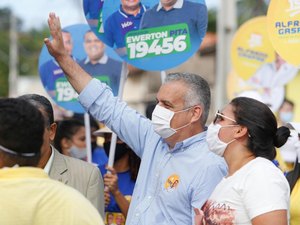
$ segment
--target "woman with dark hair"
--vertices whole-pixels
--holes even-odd
[[[106,206],[105,210],[106,214],[110,214],[110,217],[113,222],[118,225],[124,225],[127,215],[131,198],[137,177],[138,172],[140,164],[140,158],[132,151],[128,145],[119,139],[118,138],[115,151],[114,166],[112,167],[105,167],[105,165],[99,166],[101,172],[104,179],[104,185],[106,186],[105,193],[105,202]],[[93,133],[95,134],[93,135],[104,136],[104,149],[108,157],[109,155],[112,131],[106,127],[105,127]],[[106,219],[105,224],[110,225]]]
[[[300,123],[296,123],[292,122],[287,124],[288,127],[295,130],[298,134],[298,140],[294,145],[294,149],[297,153],[297,157],[294,168],[292,171],[288,172],[286,176],[290,186],[291,191],[290,208],[290,217],[291,217],[290,221],[290,225],[299,225],[300,223]]]
[[[202,211],[195,209],[196,215],[195,220],[195,224],[202,224],[200,223],[220,225],[226,224],[247,225],[288,225],[289,191],[289,186],[283,174],[272,162],[276,154],[275,147],[279,147],[283,145],[289,136],[290,132],[287,127],[281,127],[277,129],[277,124],[275,116],[271,111],[268,106],[254,99],[243,97],[239,97],[232,100],[221,112],[217,112],[213,123],[208,127],[207,136],[207,140],[210,150],[221,156],[223,156],[228,165],[228,175],[219,183],[210,197],[202,208]],[[202,213],[203,219],[200,218]]]
[[[61,153],[65,155],[73,157],[79,159],[86,160],[87,154],[85,131],[84,121],[77,119],[66,119],[68,120],[63,120],[58,122],[57,124],[57,128],[55,137],[54,142],[54,147]]]

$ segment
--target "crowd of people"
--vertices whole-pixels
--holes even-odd
[[[13,98],[0,98],[0,224],[65,224],[148,225],[185,225],[232,224],[267,225],[298,225],[300,221],[299,196],[300,124],[291,122],[279,125],[276,117],[266,104],[248,97],[238,97],[233,99],[217,113],[211,124],[206,126],[211,102],[210,88],[207,81],[198,75],[187,73],[172,73],[168,75],[157,93],[157,103],[153,110],[151,119],[144,117],[114,95],[108,85],[90,75],[76,63],[64,46],[59,18],[51,12],[48,22],[52,38],[44,40],[49,51],[79,95],[78,99],[86,111],[95,119],[106,126],[99,128],[99,122],[92,122],[92,145],[94,164],[87,163],[87,146],[84,122],[80,116],[55,121],[52,105],[46,97],[35,94],[29,94]],[[292,168],[286,174],[275,165],[276,149],[288,144],[292,131],[296,133],[296,140],[292,146],[296,156]],[[110,155],[112,132],[118,136],[115,150],[113,167],[105,165]],[[102,146],[98,146],[96,140],[102,136]]]

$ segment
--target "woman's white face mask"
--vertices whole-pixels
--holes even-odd
[[[165,139],[173,135],[179,130],[191,124],[189,123],[187,124],[178,128],[171,128],[171,126],[170,124],[172,119],[176,113],[178,113],[186,111],[192,108],[193,107],[190,107],[186,109],[175,112],[174,112],[159,105],[156,105],[156,106],[152,114],[152,123],[154,127],[155,132]]]
[[[206,140],[208,144],[209,149],[216,154],[220,156],[223,156],[226,149],[229,144],[236,140],[236,139],[231,140],[230,142],[226,143],[220,140],[219,135],[220,129],[223,128],[237,126],[239,125],[231,125],[221,126],[220,124],[216,124],[212,123],[208,126]]]

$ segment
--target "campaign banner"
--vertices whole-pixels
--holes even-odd
[[[268,105],[273,112],[277,111],[281,105],[285,97],[285,87],[298,73],[298,68],[286,62],[280,54],[276,52],[269,38],[269,35],[267,29],[267,16],[252,18],[241,26],[236,33],[233,39],[231,49],[231,56],[234,74],[230,76],[232,84],[229,88],[231,92],[231,97],[234,91],[234,96],[245,96],[254,98],[263,102]]]
[[[267,16],[267,28],[269,36],[274,48],[283,59],[289,63],[295,66],[300,66],[300,59],[299,55],[300,49],[300,0],[271,0],[269,6]]]
[[[102,41],[91,31],[89,26],[85,24],[76,24],[74,25],[68,26],[62,29],[62,35],[64,46],[69,55],[88,73],[93,77],[107,84],[111,88],[114,95],[117,96],[119,88],[122,69],[122,62],[117,60],[116,53],[111,49],[106,47]],[[44,44],[39,59],[39,72],[41,81],[45,89],[48,94],[56,104],[65,109],[77,113],[85,113],[84,109],[78,101],[78,95],[71,85],[68,81],[63,71],[55,60],[48,52],[46,47]]]
[[[187,24],[177,24],[179,25],[163,26],[165,27],[153,28],[145,29],[137,31],[133,31],[126,34],[126,45],[128,57],[130,59],[136,59],[156,56],[163,55],[175,54],[181,52],[188,51],[191,46],[190,41],[190,37]]]
[[[233,39],[231,47],[231,59],[233,68],[239,76],[246,80],[250,78],[263,64],[268,63],[274,61],[275,57],[275,52],[273,47],[270,41],[267,30],[267,18],[264,16],[251,19],[243,24],[237,31]]]
[[[161,71],[175,67],[183,63],[196,53],[199,49],[207,30],[208,14],[206,5],[204,0],[186,0],[182,1],[178,0],[172,1],[172,4],[164,1],[150,0],[114,1],[102,1],[100,9],[97,4],[98,0],[83,0],[86,2],[94,1],[98,8],[99,19],[98,26],[91,26],[91,28],[99,38],[108,46],[114,49],[121,59],[135,67],[145,70],[156,70]],[[100,22],[102,26],[99,28]]]

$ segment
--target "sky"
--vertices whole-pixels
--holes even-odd
[[[74,24],[86,23],[82,8],[82,0],[0,0],[0,8],[9,7],[18,18],[22,19],[23,23],[23,30],[26,30],[34,28],[41,28],[42,26],[47,24],[47,20],[49,12],[55,12],[59,16],[63,27]],[[219,0],[205,0],[208,8],[216,6]]]
[[[82,0],[0,0],[0,8],[8,7],[12,10],[15,15],[23,21],[22,29],[27,30],[33,28],[41,28],[42,26],[47,24],[47,19],[50,12],[55,12],[60,18],[63,27],[74,24],[86,23],[86,22],[82,8]]]

